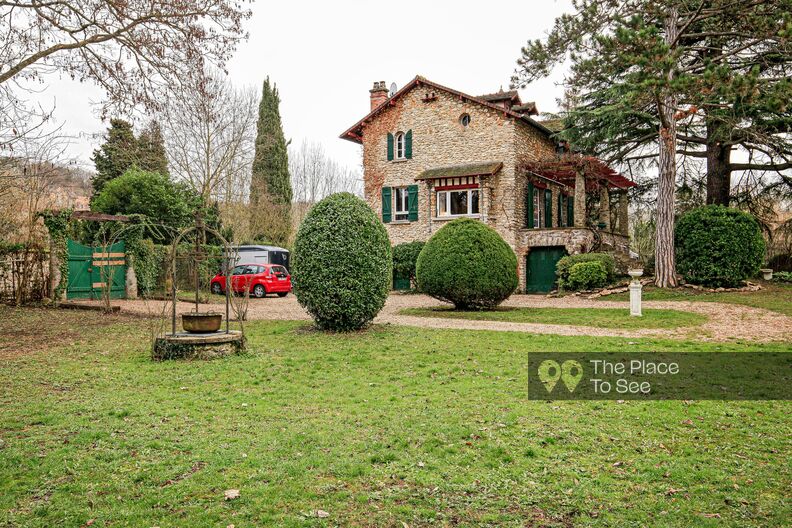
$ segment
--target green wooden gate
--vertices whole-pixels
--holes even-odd
[[[110,298],[125,298],[126,270],[125,246],[123,240],[107,247],[100,246],[96,247],[85,246],[72,240],[67,240],[68,254],[68,274],[67,299],[100,299],[109,279],[111,279]]]
[[[556,280],[555,272],[557,262],[566,254],[565,247],[532,247],[526,257],[526,292],[532,293],[547,292],[552,290]]]

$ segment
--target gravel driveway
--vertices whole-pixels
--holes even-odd
[[[728,341],[738,339],[763,342],[792,340],[792,318],[771,311],[739,305],[709,302],[669,301],[648,301],[643,303],[645,308],[664,308],[703,314],[709,318],[702,326],[673,329],[634,329],[628,330],[579,326],[431,318],[398,314],[403,308],[441,306],[440,302],[424,295],[391,294],[375,322],[422,327],[479,330],[513,331],[544,334],[601,336],[686,338],[707,341]],[[248,320],[310,320],[309,316],[298,303],[293,294],[284,298],[270,297],[263,299],[250,299]],[[503,306],[544,308],[549,307],[572,308],[629,308],[628,301],[597,301],[571,297],[551,298],[535,295],[513,295]],[[165,306],[163,301],[136,301],[120,300],[113,303],[121,306],[122,311],[154,315],[160,314]],[[186,302],[179,302],[177,308],[179,312],[190,312],[192,305]],[[212,304],[211,309],[224,312],[223,304]]]

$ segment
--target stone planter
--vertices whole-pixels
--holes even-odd
[[[772,280],[773,274],[773,270],[771,269],[760,269],[760,271],[764,280],[768,281]]]
[[[222,315],[213,313],[194,313],[182,314],[182,326],[185,332],[192,333],[208,333],[217,332],[220,328],[222,320]]]

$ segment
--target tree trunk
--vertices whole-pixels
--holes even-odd
[[[675,118],[676,98],[672,92],[671,83],[675,74],[672,69],[667,75],[668,85],[659,102],[660,125],[659,130],[658,185],[655,254],[655,285],[664,288],[676,286],[674,235],[674,202],[675,198],[677,130]],[[678,31],[678,11],[671,7],[666,22],[666,43],[675,44]]]
[[[730,201],[731,173],[730,163],[731,145],[723,143],[720,126],[716,123],[708,119],[707,126],[707,142],[706,146],[707,158],[707,188],[706,203],[728,206]]]

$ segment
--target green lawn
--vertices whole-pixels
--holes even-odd
[[[649,301],[655,300],[659,301],[674,300],[705,302],[720,302],[761,308],[792,316],[792,284],[761,281],[762,290],[755,292],[701,292],[688,288],[680,288],[668,290],[655,288],[650,286],[644,287],[643,299]],[[628,292],[597,298],[597,300],[614,301],[630,299]]]
[[[542,402],[526,400],[526,355],[534,350],[792,350],[791,344],[713,343],[651,339],[601,338],[422,329],[386,325],[353,335],[325,335],[297,322],[248,323],[249,354],[208,362],[152,362],[148,356],[148,320],[83,312],[0,309],[0,526],[64,527],[291,526],[697,526],[786,526],[792,514],[791,424],[789,402]],[[223,500],[227,489],[240,489],[239,499]]]
[[[674,310],[658,309],[643,309],[643,317],[630,317],[629,309],[559,308],[518,308],[504,307],[487,311],[457,311],[450,308],[410,308],[402,310],[400,314],[428,317],[494,321],[566,325],[626,329],[651,328],[675,328],[683,326],[695,326],[703,324],[708,319],[704,315]]]

